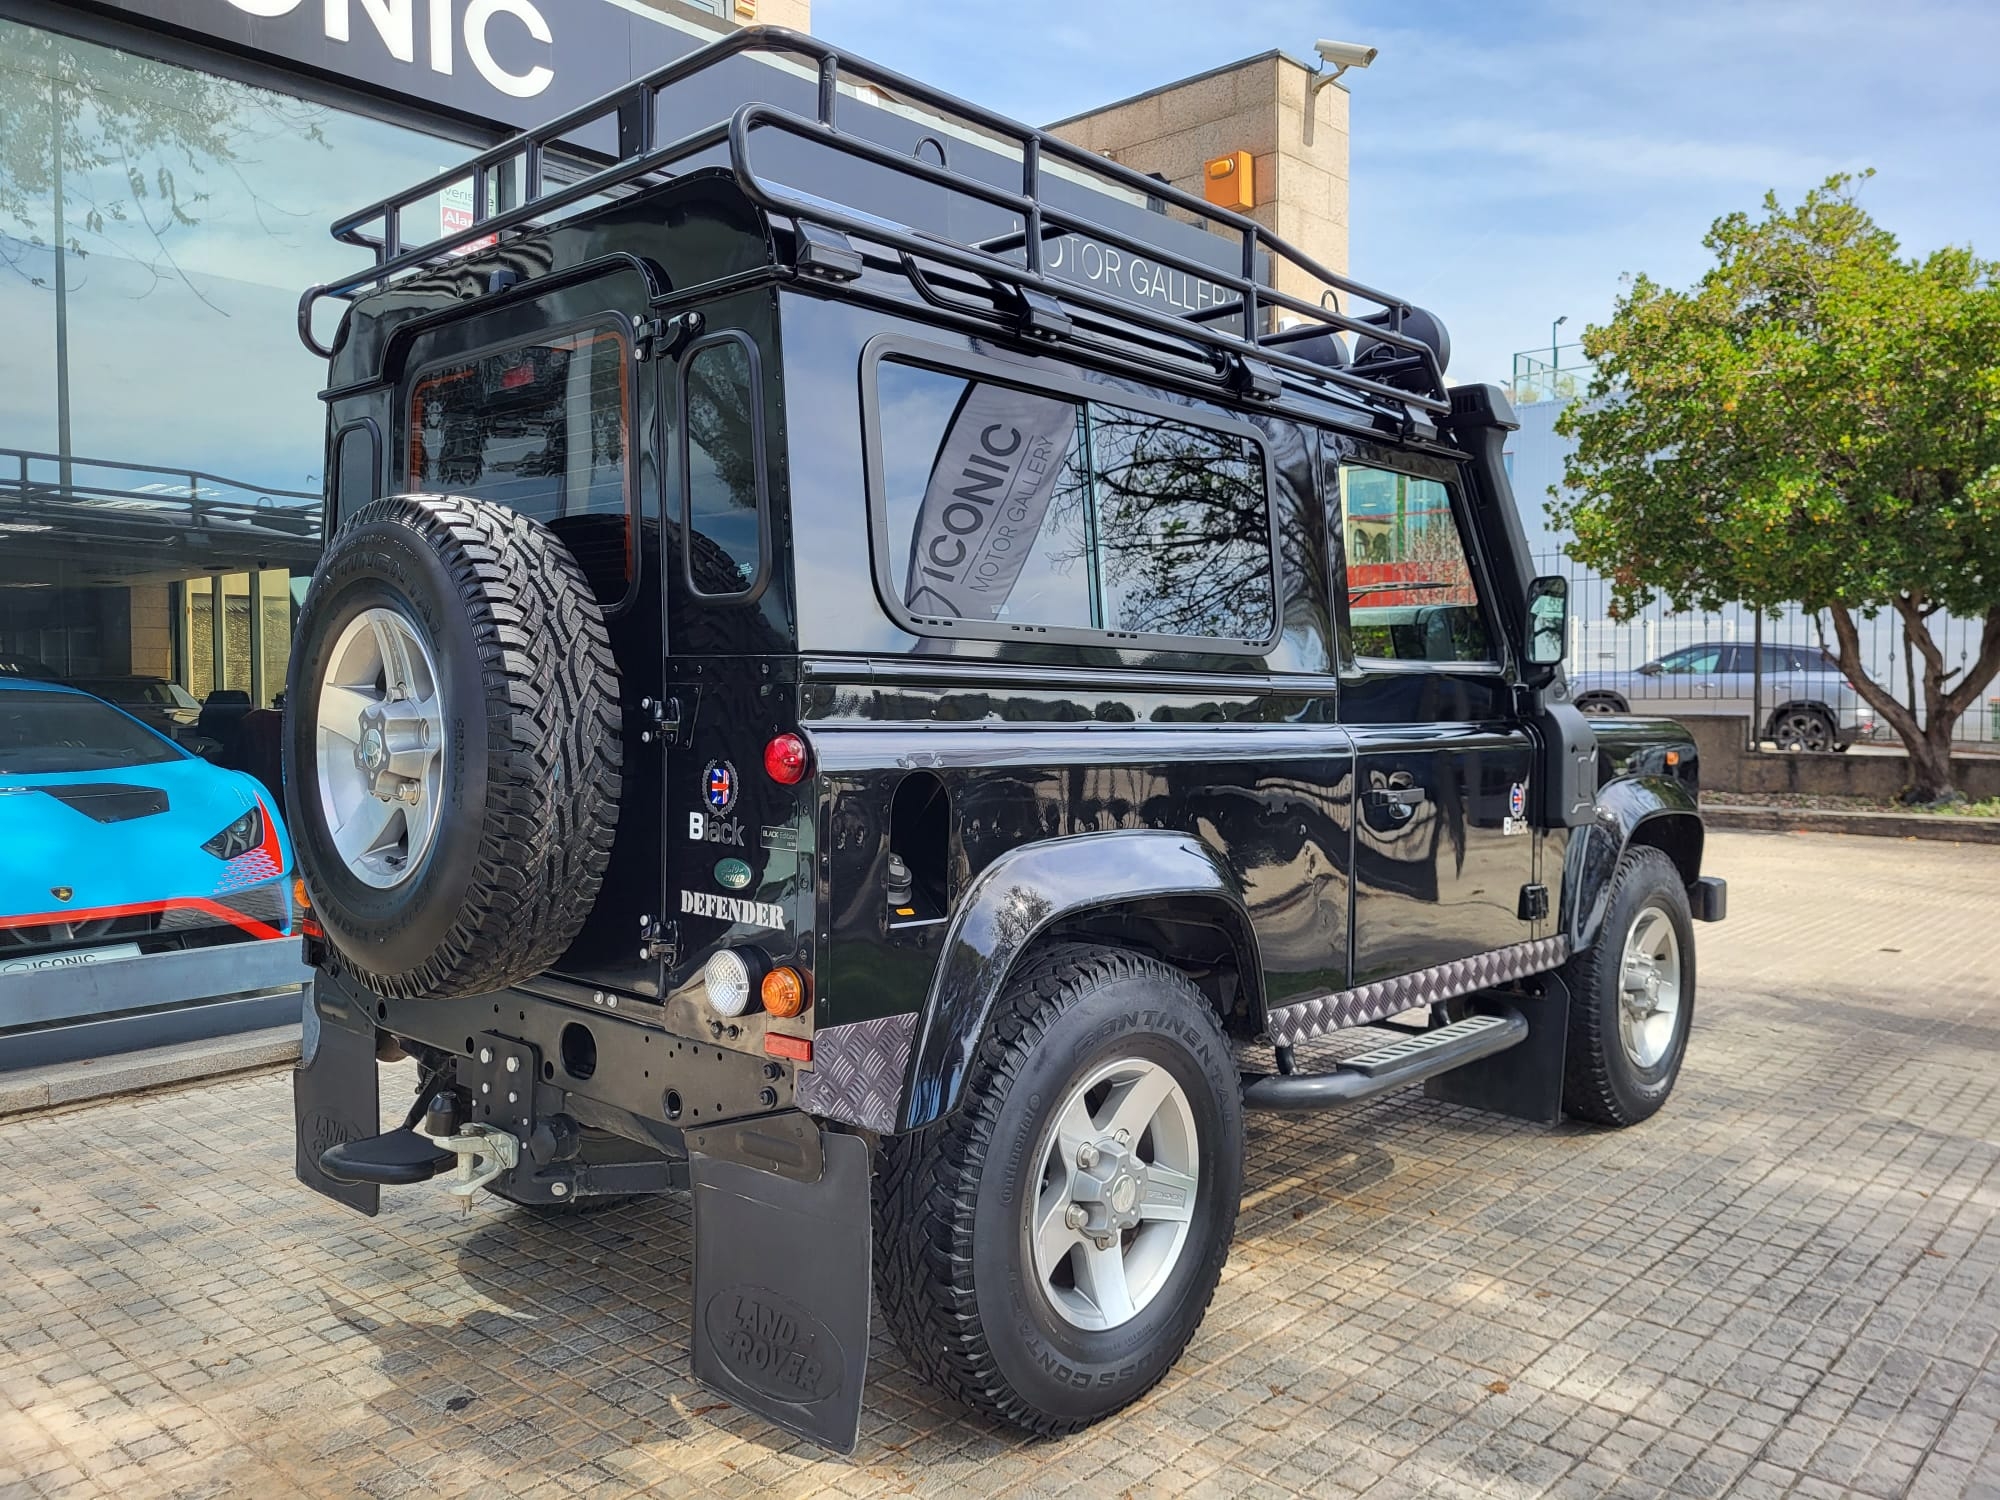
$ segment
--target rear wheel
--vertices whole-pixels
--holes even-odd
[[[1626,705],[1616,698],[1601,694],[1583,696],[1577,700],[1577,707],[1586,714],[1603,715],[1622,713],[1626,711]]]
[[[886,1321],[914,1365],[969,1407],[1044,1435],[1075,1431],[1138,1399],[1165,1375],[1199,1325],[1227,1256],[1242,1184],[1242,1128],[1237,1078],[1220,1024],[1203,995],[1181,973],[1155,960],[1113,949],[1063,945],[1031,958],[999,999],[959,1110],[937,1127],[885,1141],[877,1197],[877,1296]]]
[[[1780,750],[1823,752],[1837,749],[1837,733],[1831,716],[1823,710],[1808,706],[1795,706],[1780,711],[1773,719],[1771,737]]]
[[[1628,849],[1615,872],[1602,929],[1593,945],[1572,957],[1564,973],[1571,995],[1563,1100],[1565,1111],[1575,1118],[1613,1126],[1633,1125],[1657,1112],[1672,1090],[1685,1053],[1694,1005],[1695,957],[1689,902],[1678,869],[1663,851],[1644,846]]]

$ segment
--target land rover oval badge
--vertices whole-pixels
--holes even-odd
[[[714,873],[718,883],[727,889],[738,890],[745,888],[751,882],[752,874],[751,869],[744,861],[734,858],[725,858],[716,864]]]

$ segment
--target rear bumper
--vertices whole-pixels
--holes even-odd
[[[669,1033],[657,1025],[516,990],[460,999],[399,1000],[375,995],[340,974],[315,969],[315,1004],[330,1023],[372,1035],[379,1033],[454,1059],[449,1077],[479,1105],[484,1097],[500,1103],[501,1094],[519,1094],[512,1117],[532,1124],[564,1115],[582,1127],[620,1136],[656,1153],[679,1158],[687,1153],[684,1132],[727,1121],[777,1114],[794,1108],[795,1067],[786,1060],[741,1052]],[[488,1077],[477,1056],[483,1050],[517,1054],[522,1065],[514,1075]],[[499,1085],[499,1093],[481,1090],[486,1082]]]

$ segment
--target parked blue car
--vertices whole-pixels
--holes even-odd
[[[270,790],[250,775],[210,765],[114,706],[77,689],[22,677],[0,676],[0,973],[97,963],[164,949],[240,939],[272,939],[293,931],[292,850]]]

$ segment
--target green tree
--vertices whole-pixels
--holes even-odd
[[[1597,366],[1589,403],[1569,407],[1557,427],[1578,443],[1550,516],[1575,532],[1574,555],[1612,577],[1617,607],[1629,609],[1657,590],[1679,607],[1799,604],[1831,620],[1834,653],[1849,682],[1905,742],[1913,768],[1906,798],[1930,802],[1953,793],[1949,749],[1955,727],[2000,668],[2000,268],[1959,247],[1909,259],[1856,201],[1854,179],[1836,175],[1789,209],[1769,194],[1759,220],[1739,212],[1717,220],[1704,241],[1716,262],[1689,291],[1634,277],[1607,325],[1587,330],[1584,349]],[[1915,714],[1869,674],[1856,621],[1892,611],[1921,664],[1922,715]],[[1953,668],[1933,627],[1946,615],[1983,624],[1977,657]]]

